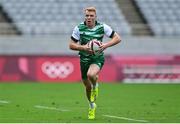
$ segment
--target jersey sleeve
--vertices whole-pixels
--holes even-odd
[[[71,34],[71,39],[76,42],[78,42],[80,38],[80,35],[79,28],[76,26],[73,31],[72,36]]]
[[[106,36],[110,38],[112,38],[113,37],[115,32],[109,25],[105,24],[103,24],[104,26],[104,31]]]

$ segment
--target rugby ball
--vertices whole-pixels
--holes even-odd
[[[88,42],[88,46],[90,47],[94,54],[97,54],[98,51],[100,46],[102,45],[101,41],[99,41],[95,39],[92,40]]]

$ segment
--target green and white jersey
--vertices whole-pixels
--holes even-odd
[[[96,24],[94,28],[90,28],[84,23],[86,22],[83,22],[76,26],[73,31],[71,38],[73,41],[78,42],[82,45],[85,45],[86,44],[93,39],[96,39],[102,42],[104,35],[110,38],[112,38],[114,34],[114,32],[111,27],[106,24],[102,23],[96,21]],[[92,56],[90,55],[84,51],[81,51],[78,53],[82,56]]]

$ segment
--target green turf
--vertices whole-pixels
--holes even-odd
[[[88,120],[87,117],[88,103],[86,99],[83,85],[80,83],[57,84],[27,83],[0,83],[0,100],[10,101],[8,103],[4,103],[0,102],[0,122],[50,122],[59,123],[78,122],[89,123],[93,122],[97,123],[124,122],[122,123],[132,122],[130,123],[139,122],[137,120],[145,120],[151,123],[156,122],[180,122],[180,84],[119,84],[100,84],[99,95],[97,102],[98,107],[97,109],[96,120]],[[70,111],[63,111],[44,109],[40,109],[33,106],[38,105],[57,108],[58,109],[66,109]],[[109,118],[102,115],[107,115],[130,118],[136,120],[127,120],[115,118]]]

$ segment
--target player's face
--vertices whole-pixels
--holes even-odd
[[[91,28],[93,28],[95,25],[96,17],[96,13],[93,11],[86,11],[85,14],[85,21],[87,26]]]

